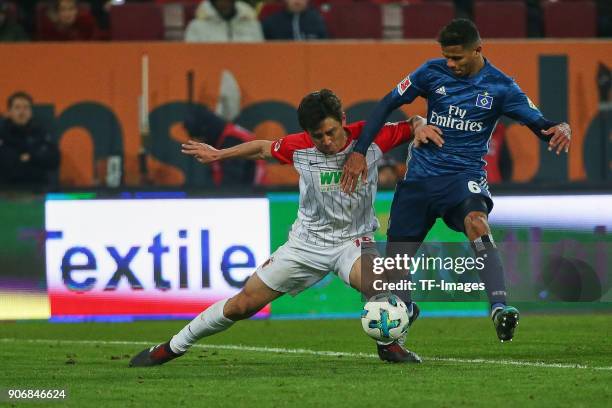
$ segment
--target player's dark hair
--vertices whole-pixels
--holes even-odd
[[[474,45],[480,41],[480,35],[476,26],[473,22],[467,19],[453,19],[450,23],[443,27],[438,36],[438,41],[443,47],[460,45],[466,47]]]
[[[17,91],[9,96],[7,100],[7,108],[10,109],[16,99],[26,99],[29,103],[31,107],[33,104],[33,100],[32,96],[25,92],[21,91]]]
[[[328,89],[322,89],[322,90],[310,93],[303,98],[297,110],[299,125],[306,131],[312,131],[318,128],[323,120],[329,117],[335,119],[339,122],[342,122],[342,104],[338,96]]]

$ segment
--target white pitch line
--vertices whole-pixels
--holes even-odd
[[[339,357],[378,358],[377,354],[343,352],[303,349],[296,349],[234,345],[204,344],[195,344],[193,348],[259,352],[264,353],[307,355],[334,357]],[[423,357],[424,361],[428,360],[441,362],[479,364],[504,365],[511,366],[544,368],[573,369],[584,369],[593,370],[612,371],[612,366],[589,366],[580,364],[535,362],[529,361],[475,359],[432,357]],[[17,341],[25,343],[62,344],[111,345],[142,345],[149,346],[157,344],[156,342],[132,341],[77,340],[31,339],[4,338],[0,338],[0,342],[8,342]]]

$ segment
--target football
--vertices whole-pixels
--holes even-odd
[[[409,315],[407,305],[395,295],[389,294],[379,294],[368,301],[364,306],[361,316],[362,326],[366,334],[377,341],[386,342],[391,342],[400,338],[403,334],[407,332],[409,325]]]

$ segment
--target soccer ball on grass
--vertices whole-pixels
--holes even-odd
[[[362,326],[366,334],[377,341],[386,342],[391,342],[396,340],[402,336],[407,332],[409,325],[409,313],[406,304],[395,295],[389,294],[379,294],[370,299],[364,306],[361,316]]]

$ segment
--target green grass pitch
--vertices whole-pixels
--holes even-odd
[[[374,343],[363,334],[359,320],[294,321],[247,321],[238,323],[228,331],[202,341],[186,355],[161,367],[148,368],[127,368],[129,357],[148,345],[167,339],[185,324],[181,321],[121,323],[54,324],[38,322],[0,323],[0,388],[7,389],[68,389],[68,399],[56,402],[39,402],[38,406],[104,407],[184,407],[392,407],[415,406],[428,407],[583,406],[612,406],[612,315],[523,315],[514,342],[501,344],[497,341],[490,320],[483,318],[433,318],[418,320],[409,333],[409,346],[423,357],[422,365],[385,364],[374,357]],[[7,401],[3,394],[1,404],[18,407],[34,404],[26,401]]]

